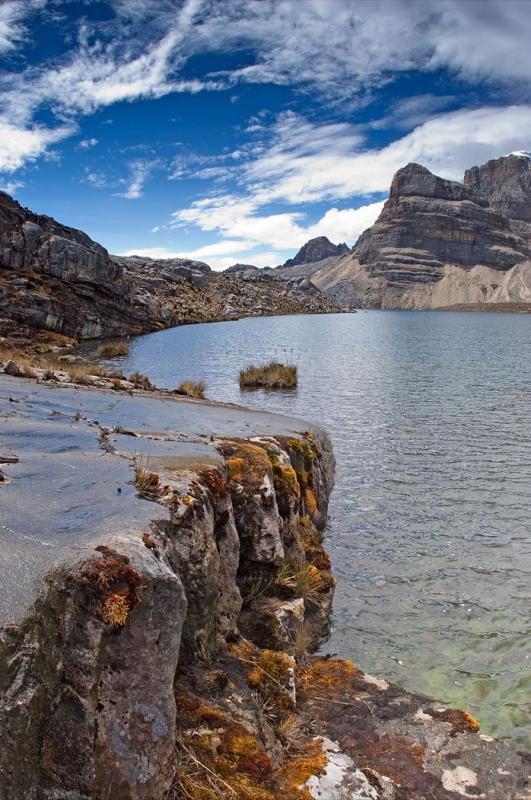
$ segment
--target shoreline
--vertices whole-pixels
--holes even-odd
[[[327,624],[334,585],[326,581],[327,557],[321,541],[332,480],[333,459],[327,435],[305,422],[225,404],[185,400],[156,393],[116,393],[83,387],[75,389],[6,377],[0,382],[4,441],[10,428],[18,461],[1,465],[8,481],[0,490],[17,498],[26,481],[31,502],[20,497],[21,508],[34,509],[34,525],[43,518],[43,498],[57,498],[56,517],[45,513],[49,539],[55,518],[62,529],[69,518],[78,531],[77,507],[86,508],[89,540],[77,557],[62,558],[51,574],[43,570],[37,607],[45,628],[30,614],[4,630],[2,645],[11,656],[3,662],[1,711],[8,744],[0,774],[11,799],[97,797],[96,791],[108,791],[110,800],[161,798],[176,778],[190,790],[188,764],[199,760],[202,780],[229,782],[235,797],[279,797],[306,800],[349,789],[352,797],[415,800],[428,796],[443,800],[471,794],[493,800],[525,798],[524,762],[506,746],[479,734],[472,717],[363,674],[350,661],[308,656],[308,634],[303,623]],[[124,622],[115,628],[101,612],[110,597],[125,597]],[[305,582],[292,571],[277,580],[288,551],[305,568]],[[141,454],[149,458],[142,468],[152,477],[141,488],[132,486]],[[50,650],[45,666],[37,655],[61,631],[65,638]],[[132,707],[159,708],[149,724]],[[154,724],[163,717],[166,733],[154,738]],[[20,696],[31,688],[35,699],[20,707]],[[90,731],[98,723],[97,746],[93,751]],[[104,664],[120,662],[120,678]],[[90,520],[90,513],[101,521],[101,537]],[[42,474],[41,495],[30,484]],[[89,632],[93,644],[88,651],[81,644]],[[141,576],[142,591],[137,598],[135,573]],[[306,636],[306,644],[295,649],[294,640]],[[67,469],[78,452],[78,470]],[[65,764],[64,737],[71,743]],[[79,775],[74,768],[77,759],[85,765]],[[122,605],[110,609],[119,621]],[[274,706],[268,711],[261,705],[266,697]],[[297,728],[297,745],[287,744]],[[154,643],[158,637],[166,643],[162,651]],[[94,594],[93,574],[101,588]]]

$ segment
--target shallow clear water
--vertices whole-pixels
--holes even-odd
[[[129,358],[119,360],[126,371],[138,369],[160,386],[175,387],[183,378],[206,380],[208,397],[296,414],[325,426],[333,439],[338,468],[327,541],[337,583],[333,632],[324,649],[353,659],[366,669],[413,689],[465,707],[481,720],[483,731],[531,745],[531,629],[529,617],[531,590],[531,315],[386,311],[362,311],[357,314],[263,318],[171,329],[132,341]],[[247,364],[291,355],[299,368],[299,388],[293,392],[240,392],[237,382],[238,370]]]

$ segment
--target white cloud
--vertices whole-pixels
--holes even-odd
[[[131,162],[129,166],[130,170],[130,177],[122,182],[126,184],[126,189],[122,192],[115,193],[115,196],[121,197],[127,199],[139,199],[143,194],[144,185],[159,162],[155,160],[152,161],[139,159]]]
[[[2,101],[0,120],[20,132],[20,138],[35,131],[37,115],[43,108],[57,115],[57,129],[50,123],[47,136],[58,142],[57,131],[76,130],[66,121],[116,103],[180,92],[192,93],[230,87],[240,82],[274,83],[292,86],[319,96],[326,106],[345,100],[354,105],[370,99],[375,89],[409,70],[429,71],[443,67],[470,81],[489,81],[510,91],[528,86],[531,73],[531,14],[527,13],[527,4],[518,0],[485,0],[476,3],[459,0],[333,0],[262,0],[258,3],[242,0],[214,3],[203,0],[187,0],[179,5],[172,0],[115,0],[116,19],[103,25],[82,19],[68,51],[53,61],[2,74],[0,82]],[[43,7],[47,0],[11,0],[0,4],[0,50],[10,52],[25,35],[25,17]],[[231,51],[253,52],[252,64],[215,75],[200,75],[189,80],[182,70],[193,55]],[[437,107],[426,99],[423,109],[408,109],[403,124],[418,122]],[[18,152],[18,164],[46,152],[47,140],[43,135],[40,149],[32,144]],[[252,124],[252,130],[260,130],[261,121]],[[348,135],[339,126],[338,136]]]
[[[0,5],[0,53],[5,53],[15,49],[26,38],[27,30],[24,24],[25,18],[46,4],[46,0],[9,0]]]
[[[34,161],[39,157],[45,155],[49,146],[66,138],[75,132],[75,126],[71,124],[66,124],[54,129],[49,129],[37,126],[29,128],[19,127],[3,121],[0,116],[0,172],[12,173],[29,161]]]
[[[13,196],[19,188],[23,188],[24,184],[23,182],[14,180],[16,181],[8,181],[4,182],[0,181],[0,190],[8,194]]]
[[[531,105],[504,107],[487,107],[441,114],[421,124],[410,133],[380,149],[367,149],[357,129],[348,125],[315,125],[292,113],[282,115],[273,127],[271,144],[263,153],[241,164],[240,180],[244,188],[241,195],[232,194],[214,195],[194,202],[190,207],[178,210],[173,215],[173,227],[192,225],[231,239],[243,237],[263,246],[296,249],[313,236],[326,235],[335,242],[342,240],[352,245],[363,230],[374,222],[382,207],[382,202],[371,202],[358,208],[330,209],[314,224],[305,225],[302,212],[266,213],[261,211],[274,201],[300,206],[305,203],[327,200],[335,201],[387,192],[394,173],[410,161],[420,162],[434,172],[448,178],[461,179],[465,168],[514,150],[531,149]]]
[[[335,208],[329,209],[319,221],[305,230],[306,240],[318,236],[326,236],[334,243],[346,242],[352,245],[362,233],[375,222],[382,210],[384,202],[380,201],[361,206],[355,209],[351,208],[339,210]]]
[[[81,149],[88,149],[98,144],[98,140],[93,137],[88,139],[84,139],[79,142],[78,147]]]

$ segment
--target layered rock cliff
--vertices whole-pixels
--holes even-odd
[[[0,383],[0,414],[2,418],[0,534],[4,578],[0,587],[0,797],[21,800],[279,800],[460,800],[464,797],[523,800],[528,789],[526,759],[479,732],[471,715],[408,693],[368,675],[343,659],[311,657],[308,653],[327,625],[334,584],[321,538],[333,476],[333,456],[326,434],[300,421],[242,409],[136,393],[129,395],[55,387],[3,376]]]
[[[464,185],[477,195],[485,199],[489,205],[509,219],[512,230],[531,244],[531,155],[527,153],[519,153],[492,160],[480,166],[473,167],[465,171],[464,180]]]
[[[441,179],[419,164],[408,164],[394,175],[388,199],[377,221],[362,234],[350,253],[320,266],[314,265],[311,276],[314,283],[336,301],[369,306],[427,308],[464,304],[501,303],[501,298],[509,295],[524,306],[528,302],[527,289],[520,295],[516,287],[529,283],[525,275],[531,254],[531,159],[521,155],[511,155],[468,170],[463,183]],[[518,280],[509,274],[518,265]]]
[[[62,225],[49,217],[33,214],[4,193],[0,193],[0,336],[33,339],[36,333],[46,331],[77,339],[136,334],[188,322],[203,322],[249,315],[332,311],[334,305],[315,288],[306,292],[295,283],[253,283],[242,274],[218,275],[205,263],[183,259],[154,260],[140,257],[123,258],[112,255],[82,232]]]

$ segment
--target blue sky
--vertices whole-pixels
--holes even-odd
[[[350,245],[377,216],[395,170],[413,160],[446,177],[461,179],[464,168],[513,151],[531,149],[531,2],[527,0],[182,0],[86,0],[0,0],[0,186],[29,208],[84,230],[113,253],[142,253],[156,257],[182,255],[204,260],[218,270],[237,261],[272,266],[291,256],[310,237],[322,234]]]

